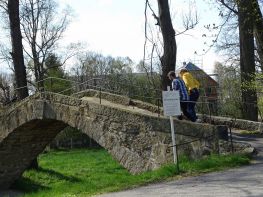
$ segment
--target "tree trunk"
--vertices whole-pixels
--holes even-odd
[[[255,66],[254,47],[253,24],[253,8],[251,0],[238,0],[238,18],[239,28],[240,50],[240,59],[241,81],[242,85],[245,84],[250,84],[253,82],[255,73]],[[243,85],[241,89],[242,91],[242,100],[243,110],[242,115],[244,119],[256,121],[258,120],[257,99],[256,90],[251,88],[245,88]]]
[[[259,58],[260,63],[262,72],[263,72],[263,17],[257,0],[252,0],[253,4],[253,8],[254,22],[254,35],[256,42],[257,47],[257,51]]]
[[[26,98],[29,94],[28,93],[27,83],[26,76],[26,69],[24,63],[23,49],[22,42],[22,38],[20,26],[19,9],[19,0],[8,0],[8,12],[10,24],[10,30],[12,46],[12,57],[14,65],[15,75],[15,79],[17,88],[17,96],[19,100]],[[38,168],[37,158],[32,163],[30,167],[31,168]]]
[[[19,9],[19,0],[8,0],[8,12],[10,24],[10,28],[12,47],[12,57],[14,66],[15,74],[15,79],[17,88],[17,96],[19,100],[20,100],[28,96],[28,92],[26,76],[26,71],[24,63],[23,49],[22,42],[22,38],[20,26]]]
[[[162,72],[162,90],[166,90],[168,85],[172,84],[171,83],[168,78],[167,75],[169,71],[173,71],[175,70],[176,58],[177,46],[176,48],[175,32],[173,28],[172,21],[171,21],[169,5],[168,0],[158,0],[159,16],[159,25],[160,25],[163,38],[164,50],[162,58],[161,56]]]
[[[36,43],[33,39],[32,44],[32,51],[33,57],[34,69],[35,77],[37,88],[40,91],[44,91],[44,80],[43,82],[44,76],[43,69],[41,63],[39,62],[39,58],[37,54],[36,47],[35,49]]]
[[[254,35],[256,42],[256,47],[257,45],[256,49],[258,56],[259,60],[258,58],[259,62],[261,71],[262,74],[263,72],[263,50],[262,45],[261,45],[257,36],[258,36],[255,32]]]

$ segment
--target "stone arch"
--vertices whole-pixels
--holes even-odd
[[[9,133],[7,137],[1,142],[0,153],[1,162],[0,165],[1,172],[0,173],[0,188],[8,188],[14,181],[20,177],[26,168],[31,164],[32,160],[36,158],[52,140],[57,134],[60,131],[68,125],[60,121],[45,119],[47,120],[43,120],[35,119],[23,124]]]
[[[131,150],[125,145],[127,136],[121,136],[117,135],[118,130],[130,129],[130,135],[136,135],[138,131],[134,131],[141,128],[131,128],[131,126],[119,124],[119,120],[114,120],[114,117],[121,116],[116,110],[112,111],[107,108],[101,110],[99,106],[95,105],[91,105],[87,102],[78,99],[60,100],[60,102],[53,102],[49,100],[44,100],[37,98],[32,99],[28,99],[19,105],[7,111],[8,117],[2,120],[2,131],[5,131],[0,142],[0,156],[1,160],[0,167],[0,188],[7,188],[17,179],[21,176],[24,171],[30,164],[33,159],[37,157],[62,129],[69,125],[69,126],[77,128],[82,132],[86,134],[111,153],[115,159],[132,173],[136,173],[150,169],[149,162],[150,161],[146,160],[135,151]]]
[[[23,172],[31,162],[60,131],[68,125],[78,129],[89,136],[109,152],[118,162],[132,173],[137,173],[157,168],[163,164],[172,161],[172,153],[166,151],[169,147],[171,143],[169,119],[164,118],[160,118],[148,115],[137,113],[115,108],[107,105],[101,105],[77,98],[59,95],[52,93],[41,93],[27,98],[23,101],[3,110],[0,114],[0,132],[0,188],[8,188]],[[175,120],[177,133],[191,134],[195,133],[195,137],[202,136],[208,136],[217,132],[213,126],[188,123]],[[204,140],[200,143],[211,145],[212,149],[216,150],[217,146],[217,138],[213,140]],[[195,155],[200,155],[202,149],[190,146],[186,148]],[[183,135],[179,136],[176,140],[184,140]]]

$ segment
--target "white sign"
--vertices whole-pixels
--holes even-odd
[[[164,115],[167,116],[174,116],[181,115],[180,102],[180,100],[179,91],[162,91],[163,105]]]

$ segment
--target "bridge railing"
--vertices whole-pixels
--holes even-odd
[[[71,95],[85,90],[90,89],[107,92],[119,95],[125,96],[142,101],[151,103],[161,108],[162,104],[161,90],[150,87],[144,87],[129,83],[127,81],[115,82],[112,84],[104,78],[99,77],[91,78],[81,82],[71,79],[66,79],[54,77],[49,77],[28,86],[31,95],[39,91],[43,91],[47,90],[50,92],[67,95]],[[259,117],[263,122],[263,114],[260,107],[255,103],[243,102],[238,99],[228,108],[229,103],[219,98],[215,98],[210,95],[201,94],[198,101],[196,102],[197,106],[197,111],[202,117],[207,115],[211,118],[212,115],[218,115],[226,117],[236,118],[240,118],[238,110],[241,111],[243,106],[246,106],[246,108],[256,107],[259,113]],[[44,89],[37,89],[39,83],[44,83]],[[204,88],[200,88],[200,92],[206,92]],[[62,84],[62,86],[58,87],[58,84]],[[16,89],[17,90],[25,87],[21,87]],[[221,109],[226,109],[226,111],[222,111]],[[212,88],[219,88],[217,87],[209,87]]]
[[[56,78],[54,77],[50,77],[43,80],[45,87],[50,88],[49,92],[50,91],[59,94],[70,96],[75,93],[77,93],[85,90],[90,89],[107,92],[120,95],[127,96],[131,98],[135,98],[143,101],[152,100],[156,102],[158,107],[161,107],[162,98],[161,97],[161,90],[152,88],[146,88],[144,87],[127,85],[123,90],[111,88],[105,84],[98,84],[98,80],[104,80],[101,78],[93,78],[82,82],[78,82],[73,80]],[[198,142],[200,142],[215,138],[216,133],[210,136],[202,137],[185,135],[184,133],[177,133],[177,135],[183,135],[191,138],[190,140],[176,145],[177,146],[177,150],[184,147],[186,145]],[[211,105],[207,100],[206,96],[201,96],[200,101],[196,102],[197,107],[202,106],[203,114],[209,114],[210,118],[210,123],[212,114]],[[60,80],[65,82],[66,86],[61,89],[54,88],[53,86],[56,82],[56,80]],[[230,134],[231,144],[231,149],[233,153],[234,151],[232,139],[231,125],[228,129]],[[44,90],[38,90],[36,87],[32,93],[40,91],[46,91]],[[250,103],[246,103],[250,107],[256,104]],[[151,92],[153,94],[147,94],[147,91]],[[141,90],[137,91],[133,92],[133,90]],[[117,85],[123,85],[122,83]],[[236,117],[231,116],[235,119]],[[138,94],[138,92],[142,94]]]

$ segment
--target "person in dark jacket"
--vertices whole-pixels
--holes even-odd
[[[177,76],[176,75],[174,71],[170,71],[168,74],[168,78],[172,81],[172,89],[178,91],[179,91],[180,98],[180,102],[181,110],[182,111],[184,116],[186,116],[187,119],[191,120],[191,116],[189,112],[188,111],[188,105],[189,97],[187,89],[185,84],[184,81]],[[177,117],[180,119],[182,119],[182,116]]]

